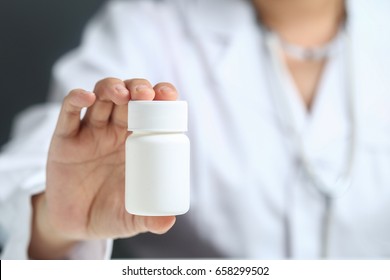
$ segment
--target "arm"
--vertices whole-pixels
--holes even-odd
[[[29,256],[34,259],[60,259],[69,255],[69,251],[77,244],[77,241],[69,239],[65,236],[62,236],[61,232],[57,232],[48,222],[47,211],[47,204],[45,194],[41,193],[32,197],[32,204],[33,212],[32,223],[31,238],[28,251]]]
[[[0,197],[5,190],[4,198],[13,209],[10,214],[0,215],[0,225],[7,231],[2,258],[27,258],[27,247],[32,258],[102,258],[107,244],[105,238],[123,235],[84,233],[80,235],[73,232],[64,232],[63,225],[58,225],[53,210],[52,195],[56,193],[47,180],[61,184],[47,162],[48,150],[59,113],[59,105],[44,104],[19,117],[13,138],[0,156],[0,178],[1,184]],[[155,17],[147,18],[141,16],[151,8],[145,1],[115,1],[107,3],[103,11],[92,20],[87,27],[80,47],[60,60],[54,68],[54,76],[51,97],[52,101],[60,102],[70,89],[78,87],[91,90],[97,81],[108,76],[115,76],[120,78],[146,76],[155,81],[165,79],[159,75],[165,72],[156,66],[165,64],[158,60],[162,57],[155,49],[145,50],[144,46],[156,46],[160,41],[158,35],[158,25],[154,30],[156,43],[138,33],[139,20],[148,22]],[[89,106],[92,111],[96,103],[106,103],[107,100],[100,102],[102,91],[94,89],[90,99],[78,99],[78,94],[74,92],[64,99],[63,107],[57,128],[68,124],[67,115],[75,116],[80,126],[80,133],[84,133],[82,138],[58,137],[58,129],[54,135],[49,156],[53,155],[57,157],[62,148],[53,148],[57,143],[59,147],[73,139],[83,139],[92,129],[86,129],[87,117],[81,121],[79,111],[82,106]],[[78,211],[86,211],[75,205],[62,205],[70,214],[80,217]],[[37,249],[42,248],[47,245],[48,252],[53,251],[58,255],[41,256],[34,253]],[[77,154],[84,150],[76,148],[70,151]],[[30,218],[33,218],[30,246]],[[124,130],[114,129],[115,135],[121,131],[123,139]],[[112,104],[119,100],[112,100],[115,95],[108,98]],[[121,207],[112,200],[110,206]],[[80,180],[72,182],[76,189]],[[89,190],[86,186],[81,186],[78,190],[84,189]],[[124,97],[131,98],[128,92]],[[34,197],[27,201],[28,196]],[[70,192],[67,188],[65,195]],[[122,104],[126,98],[120,100]],[[109,130],[114,127],[109,125]],[[53,245],[53,250],[48,249]],[[44,244],[46,240],[50,244]],[[57,170],[59,165],[57,160]],[[49,192],[45,191],[45,186]]]
[[[64,100],[55,131],[51,142],[47,164],[46,192],[33,197],[33,219],[31,239],[29,247],[29,254],[31,258],[42,258],[46,259],[63,258],[79,241],[98,239],[126,237],[130,237],[142,232],[164,233],[175,223],[175,217],[148,217],[131,215],[126,212],[124,205],[124,146],[127,135],[127,104],[130,98],[137,100],[173,100],[177,98],[177,92],[171,84],[161,83],[153,87],[145,80],[138,79],[123,81],[116,79],[110,78],[97,82],[93,94],[80,89],[73,90]],[[83,107],[88,107],[86,115],[80,120],[80,112]]]

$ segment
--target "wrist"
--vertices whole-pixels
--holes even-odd
[[[31,237],[28,252],[30,258],[35,259],[61,259],[65,258],[69,252],[79,241],[67,237],[54,227],[53,226],[49,218],[45,193],[41,193],[32,197],[32,214]]]

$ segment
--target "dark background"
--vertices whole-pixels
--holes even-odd
[[[47,94],[50,77],[51,68],[54,62],[63,54],[79,44],[83,26],[105,0],[0,0],[0,132],[0,147],[8,140],[12,121],[16,114],[31,105],[45,101]]]
[[[41,103],[46,101],[51,74],[51,69],[56,60],[63,54],[79,45],[83,28],[87,22],[106,0],[0,0],[0,147],[9,140],[12,122],[16,114],[34,104]],[[113,251],[113,257],[123,258],[122,251],[117,249],[118,245],[116,240]]]

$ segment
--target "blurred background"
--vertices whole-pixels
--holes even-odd
[[[63,54],[79,44],[83,26],[105,0],[0,0],[0,97],[0,147],[8,140],[13,118],[17,113],[34,104],[44,102],[47,94],[50,77],[51,68],[54,62]]]

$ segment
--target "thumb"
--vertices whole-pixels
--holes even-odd
[[[133,216],[134,228],[135,226],[136,231],[141,232],[146,232],[148,231],[157,234],[163,234],[167,232],[175,224],[176,218],[175,216],[157,216],[159,217],[151,216]]]

